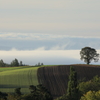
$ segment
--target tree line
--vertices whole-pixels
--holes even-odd
[[[38,62],[39,63],[34,66],[43,66],[45,64]]]
[[[18,61],[18,59],[14,58],[16,59],[12,60],[10,64],[5,63],[1,58],[0,63],[0,67],[14,67],[17,66],[15,67],[20,66],[27,66],[25,63],[24,65],[22,61]],[[43,66],[44,64],[39,62],[34,66]]]
[[[0,63],[0,67],[10,67],[21,66],[25,66],[25,63],[24,65],[22,61],[19,62],[18,59],[14,58],[16,59],[12,60],[10,64],[5,63],[1,58]]]
[[[32,85],[29,86],[30,93],[26,94],[21,93],[21,88],[16,88],[14,92],[15,93],[6,93],[0,92],[0,100],[53,100],[53,98],[50,92],[41,84],[40,84],[36,86]]]

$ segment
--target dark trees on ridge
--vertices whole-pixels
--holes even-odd
[[[1,58],[0,63],[0,67],[10,67],[13,66],[11,67],[20,66],[24,66],[21,60],[19,63],[18,60],[16,58],[9,64],[5,63]]]
[[[22,89],[20,88],[16,88],[14,93],[8,93],[8,94],[0,92],[0,100],[53,100],[53,98],[51,94],[43,85],[40,84],[36,86],[32,85],[30,85],[29,90],[30,88],[30,93],[26,94],[22,94],[20,90]]]
[[[83,61],[86,62],[88,64],[90,64],[93,59],[96,63],[99,59],[99,55],[95,49],[90,47],[85,47],[83,48],[82,48],[80,52],[81,60],[85,60]]]
[[[5,64],[3,60],[1,58],[0,63],[0,67],[5,67]]]
[[[11,62],[11,66],[19,66],[19,63],[17,59],[16,58]]]

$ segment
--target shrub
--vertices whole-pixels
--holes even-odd
[[[84,93],[84,97],[83,95],[80,100],[100,100],[100,90],[96,92],[94,91],[90,91],[85,94]]]

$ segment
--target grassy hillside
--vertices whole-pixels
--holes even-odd
[[[84,78],[85,76],[86,80],[89,80],[93,78],[93,76],[98,75],[100,76],[100,66],[96,65],[83,65],[85,64],[81,65],[77,64],[78,65],[61,65],[57,66],[43,67],[38,69],[38,74],[37,72],[39,83],[41,83],[51,92],[53,96],[57,97],[63,95],[65,92],[66,94],[67,87],[68,79],[70,68],[70,66],[73,66],[77,72],[78,78],[78,80],[80,80]]]
[[[37,71],[38,67],[31,67],[28,66],[24,67],[12,67],[0,68],[0,91],[5,92],[13,92],[16,87],[21,87],[21,91],[24,92],[29,92],[29,85],[37,85],[38,84],[37,75]]]

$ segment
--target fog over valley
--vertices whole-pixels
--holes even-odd
[[[84,64],[84,62],[80,60],[80,50],[34,50],[28,51],[30,50],[26,50],[22,51],[24,50],[19,51],[15,49],[13,49],[9,51],[0,51],[0,59],[3,59],[4,62],[9,63],[16,58],[19,60],[17,61],[22,61],[24,65],[25,64],[30,65],[35,65],[39,63],[40,61],[40,63],[44,63],[44,65],[59,65],[74,64]],[[96,62],[98,63],[91,62],[91,64],[100,64],[100,61]],[[100,50],[96,50],[98,51],[99,54],[100,52]]]

